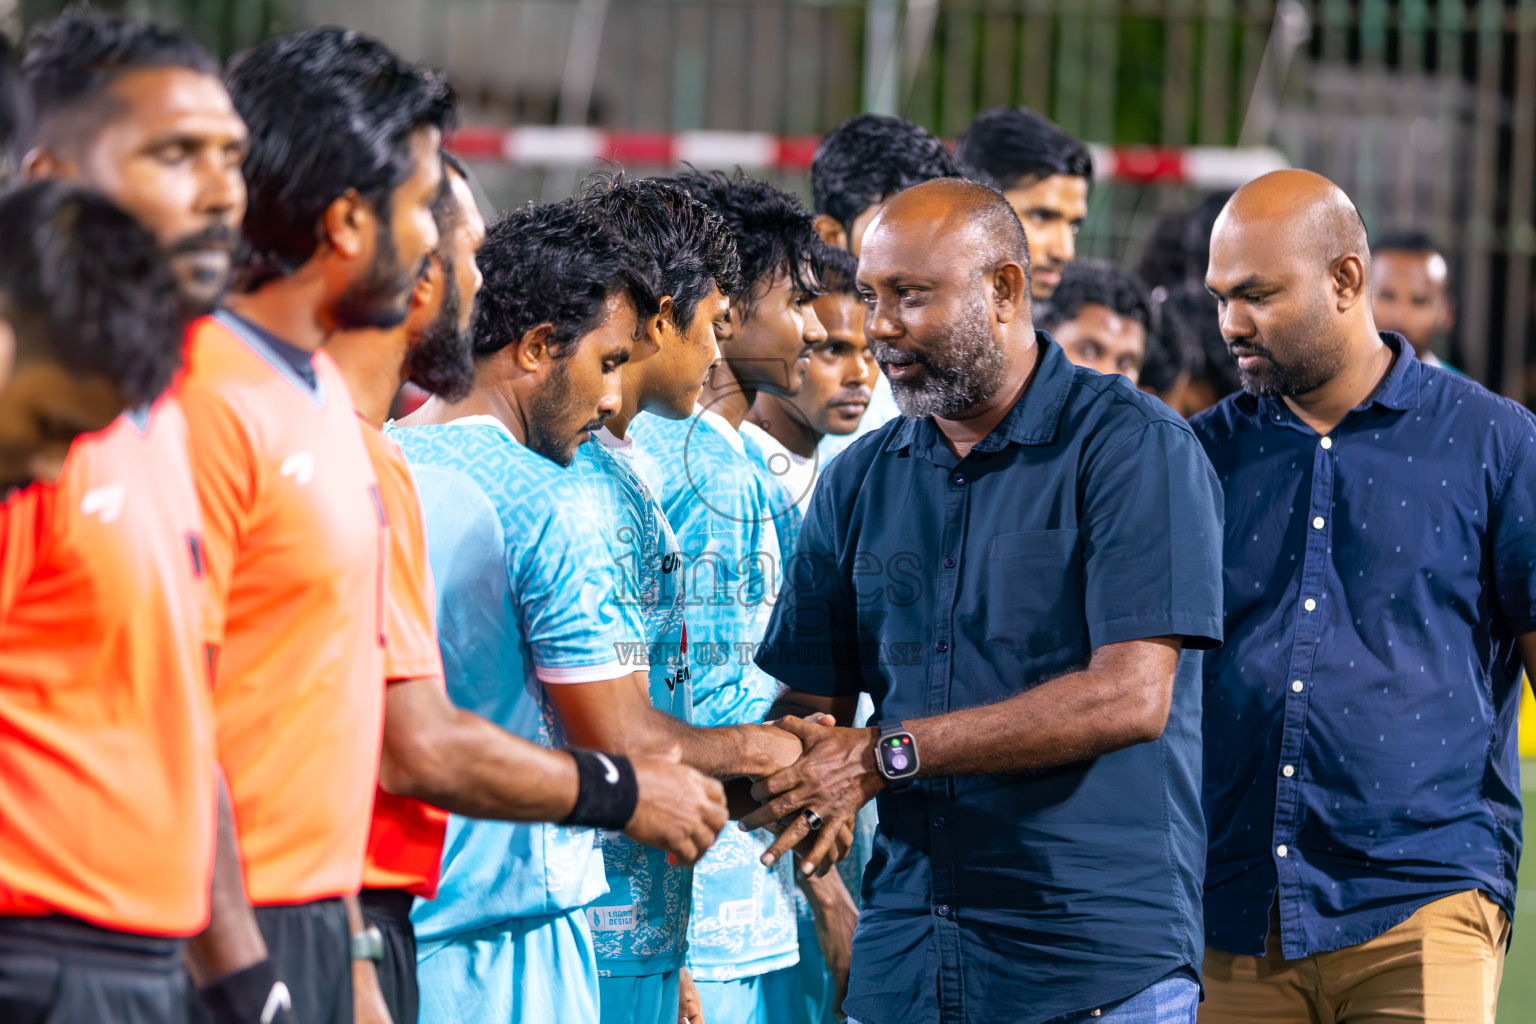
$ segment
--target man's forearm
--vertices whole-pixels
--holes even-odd
[[[768,713],[769,721],[791,716],[808,719],[820,714],[832,715],[839,726],[851,726],[857,710],[858,697],[822,697],[791,688],[783,688]]]
[[[1180,646],[1178,639],[1160,638],[1101,647],[1088,668],[1046,682],[998,703],[905,722],[917,741],[924,777],[1037,771],[1085,760],[1159,737],[1167,719]]]
[[[545,748],[505,731],[489,721],[462,709],[452,708],[451,719],[414,743],[418,748],[405,766],[393,763],[386,749],[385,789],[410,796],[450,812],[473,818],[520,822],[561,821],[569,815],[577,800],[578,778],[573,758],[567,752]]]
[[[770,726],[750,724],[709,728],[691,726],[657,710],[654,715],[659,719],[671,742],[681,747],[684,761],[701,772],[719,778],[766,775],[792,764],[800,752],[799,740]]]
[[[194,983],[201,987],[267,959],[268,951],[246,895],[238,847],[226,785],[221,775],[219,782],[217,846],[211,892],[210,922],[203,932],[189,940],[185,949],[185,961]]]

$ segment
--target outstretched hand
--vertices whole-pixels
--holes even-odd
[[[810,838],[801,871],[807,875],[817,870],[835,851],[839,836],[852,828],[856,812],[886,785],[875,764],[878,728],[846,729],[788,716],[777,723],[779,727],[801,739],[804,753],[795,764],[755,783],[751,794],[764,805],[738,823],[744,832],[781,823],[783,830],[761,860],[768,866]],[[803,811],[810,809],[823,823],[819,830],[813,828]]]

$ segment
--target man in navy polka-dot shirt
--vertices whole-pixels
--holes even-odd
[[[1245,387],[1192,423],[1225,488],[1226,647],[1206,656],[1204,800],[1209,832],[1205,903],[1207,953],[1202,1024],[1339,1021],[1349,1014],[1451,1024],[1492,1021],[1514,899],[1522,817],[1515,732],[1522,664],[1536,667],[1536,417],[1473,383],[1420,362],[1402,336],[1378,333],[1372,317],[1365,227],[1349,199],[1329,181],[1307,172],[1287,171],[1262,177],[1235,193],[1215,225],[1207,280]]]

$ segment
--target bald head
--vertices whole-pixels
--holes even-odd
[[[893,395],[905,415],[954,417],[985,406],[1033,359],[1034,335],[1030,314],[1027,242],[1019,220],[1000,193],[985,185],[956,179],[938,179],[912,187],[890,199],[862,237],[856,286],[866,305],[865,334],[892,387]]]
[[[930,241],[949,241],[958,249],[962,248],[977,270],[993,267],[1005,262],[1017,263],[1028,277],[1029,265],[1028,243],[1022,225],[1002,194],[986,184],[955,178],[929,180],[906,190],[889,200],[865,235],[865,246],[882,229],[907,237],[925,237]]]
[[[1343,191],[1328,179],[1311,171],[1290,169],[1268,173],[1243,186],[1230,198],[1217,220],[1213,237],[1225,228],[1241,226],[1270,233],[1276,245],[1291,251],[1304,252],[1324,268],[1346,254],[1356,254],[1368,271],[1370,258],[1366,228],[1357,208]]]
[[[1307,171],[1289,170],[1264,175],[1236,191],[1214,223],[1206,285],[1218,301],[1222,333],[1236,358],[1247,389],[1255,393],[1303,395],[1329,382],[1358,355],[1377,343],[1368,297],[1369,254],[1364,224],[1351,200],[1328,179]]]

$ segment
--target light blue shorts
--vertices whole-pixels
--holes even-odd
[[[601,1024],[679,1024],[680,969],[663,974],[640,977],[601,977],[598,982],[601,1001]]]
[[[764,1001],[768,1008],[768,1020],[775,1024],[838,1024],[834,1012],[835,989],[832,975],[817,942],[813,918],[802,917],[798,923],[799,939],[799,961],[797,965],[763,975]]]
[[[730,981],[695,981],[706,1024],[776,1024],[764,997],[764,974]]]
[[[420,989],[420,1024],[462,1024],[468,1020],[488,1024],[549,1024],[553,1022],[598,1021],[599,1013],[597,965],[585,909],[576,909],[556,916],[512,919],[491,928],[418,944],[418,978]]]

